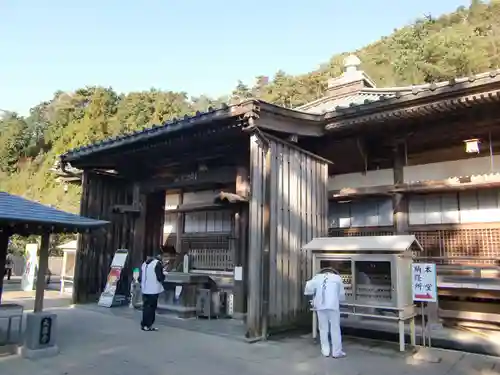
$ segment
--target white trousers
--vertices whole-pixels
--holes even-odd
[[[342,350],[342,342],[340,324],[340,311],[330,310],[317,310],[318,326],[320,335],[321,351],[324,356],[329,356],[330,354],[334,357],[339,357],[345,355]],[[329,334],[331,341],[331,347],[330,345]]]

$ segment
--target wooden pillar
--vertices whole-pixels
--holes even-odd
[[[393,196],[394,218],[394,226],[396,230],[396,234],[409,234],[409,218],[408,211],[409,207],[408,196],[401,193],[395,193]],[[404,167],[406,164],[406,155],[405,144],[401,142],[397,142],[394,148],[394,182],[396,186],[404,183]],[[427,312],[431,328],[441,326],[439,322],[438,312],[439,310],[438,303],[427,303]]]
[[[64,280],[66,276],[67,258],[67,254],[69,253],[65,250],[63,250],[63,255],[61,271],[60,280],[60,293],[63,294],[64,292],[65,284]]]
[[[131,260],[131,268],[140,267],[145,257],[152,249],[145,249],[145,240],[146,224],[147,208],[146,195],[140,192],[139,185],[135,184],[133,188],[133,206],[139,207],[139,214],[134,218],[133,237],[133,245],[132,254],[130,254]]]
[[[264,167],[262,150],[259,144],[259,140],[256,135],[252,135],[250,139],[250,174],[252,190],[249,204],[248,261],[246,271],[248,275],[246,278],[248,285],[246,324],[247,331],[246,338],[256,339],[262,337],[262,285],[263,281],[262,268],[263,256],[262,225],[262,213],[264,201],[263,196],[263,189]]]
[[[146,249],[150,249],[159,250],[163,244],[163,239],[165,219],[165,191],[161,190],[147,194],[146,201],[147,202],[146,206],[145,245],[144,245]]]
[[[84,302],[86,301],[88,295],[87,291],[88,291],[85,280],[86,274],[85,270],[86,266],[85,264],[88,260],[88,256],[86,253],[88,250],[88,245],[91,237],[80,232],[77,236],[77,243],[75,257],[75,263],[73,277],[72,304]],[[92,179],[89,171],[83,170],[81,183],[82,189],[80,205],[80,215],[89,217],[90,196],[92,189]]]
[[[44,291],[46,286],[46,282],[45,278],[47,271],[48,267],[49,249],[50,237],[50,233],[43,233],[41,237],[41,243],[39,257],[39,263],[37,275],[36,286],[36,290],[34,308],[34,312],[42,312],[43,308]]]
[[[8,247],[9,237],[10,237],[8,233],[4,231],[0,232],[0,302],[1,304],[3,288],[3,283],[5,271],[5,265]]]
[[[393,196],[393,215],[394,226],[396,230],[396,234],[408,234],[408,203],[406,197],[401,193],[395,193]],[[393,167],[394,179],[394,184],[397,186],[404,183],[404,167],[406,163],[405,145],[399,141],[394,147],[394,163]]]
[[[179,212],[177,213],[176,228],[176,240],[175,249],[178,255],[179,254],[183,254],[182,243],[182,239],[184,232],[184,213]],[[179,206],[183,204],[183,192],[182,190],[179,194]]]
[[[264,170],[264,196],[263,219],[262,217],[263,225],[263,246],[262,269],[262,336],[265,340],[268,336],[270,288],[270,249],[271,245],[270,240],[270,234],[271,230],[270,225],[271,186],[271,148],[268,144],[265,151]]]
[[[241,270],[242,278],[241,280],[234,280],[233,299],[234,312],[233,314],[234,318],[241,319],[245,318],[246,308],[246,297],[245,280],[247,276],[246,261],[245,263],[247,243],[246,235],[248,223],[248,207],[243,206],[235,213],[234,220],[234,248],[234,257],[235,277],[239,268]],[[248,198],[249,192],[249,178],[248,169],[245,167],[238,167],[236,175],[236,182],[235,193],[243,197]]]

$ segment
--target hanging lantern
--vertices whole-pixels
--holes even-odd
[[[480,140],[478,139],[470,139],[464,141],[465,145],[465,149],[466,153],[479,153],[480,151],[479,147],[480,143]]]

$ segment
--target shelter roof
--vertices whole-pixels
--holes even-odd
[[[72,163],[88,156],[112,150],[116,151],[124,149],[128,146],[143,144],[149,144],[154,141],[161,139],[165,139],[176,134],[192,131],[212,123],[222,122],[223,120],[240,119],[242,123],[246,120],[258,118],[264,113],[287,118],[293,120],[300,120],[304,130],[309,125],[315,124],[319,130],[318,132],[322,132],[322,116],[318,115],[286,108],[282,107],[256,99],[250,99],[238,104],[229,106],[225,103],[219,108],[209,108],[207,112],[198,112],[193,116],[185,116],[180,119],[173,119],[165,123],[131,133],[107,139],[71,150],[60,156],[62,163]],[[296,129],[290,132],[296,134]],[[264,127],[268,127],[266,123]]]
[[[329,237],[315,238],[303,247],[304,250],[319,251],[354,252],[371,251],[380,251],[399,252],[419,250],[423,250],[417,239],[414,235],[393,235],[389,236],[377,236],[343,237]]]
[[[49,231],[53,233],[74,232],[80,232],[101,227],[109,223],[108,221],[97,220],[69,213],[25,199],[21,197],[4,192],[0,192],[0,228],[6,228],[15,233],[25,234],[38,233],[44,231]]]

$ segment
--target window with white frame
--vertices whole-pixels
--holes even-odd
[[[164,234],[173,234],[177,233],[177,214],[175,213],[170,213],[166,212],[165,214],[164,227]]]
[[[393,206],[391,197],[383,197],[379,198],[373,198],[344,202],[330,202],[329,207],[329,227],[332,228],[370,227],[389,226],[393,225]]]
[[[454,224],[481,223],[490,222],[500,222],[500,189],[486,189],[484,190],[473,190],[449,193],[419,195],[411,196],[409,200],[409,225]]]
[[[185,233],[204,233],[231,232],[231,211],[222,210],[218,211],[210,211],[191,213],[185,213],[185,223],[184,225]]]
[[[193,212],[184,214],[184,233],[227,233],[231,231],[232,214],[230,210],[215,210],[211,211]],[[177,223],[177,213],[169,211],[179,208],[180,202],[180,193],[167,193],[165,199],[165,211],[164,234],[173,234],[178,232]],[[182,200],[183,204],[191,204],[209,202],[213,202],[215,196],[217,191],[213,190],[206,191],[184,192]]]

